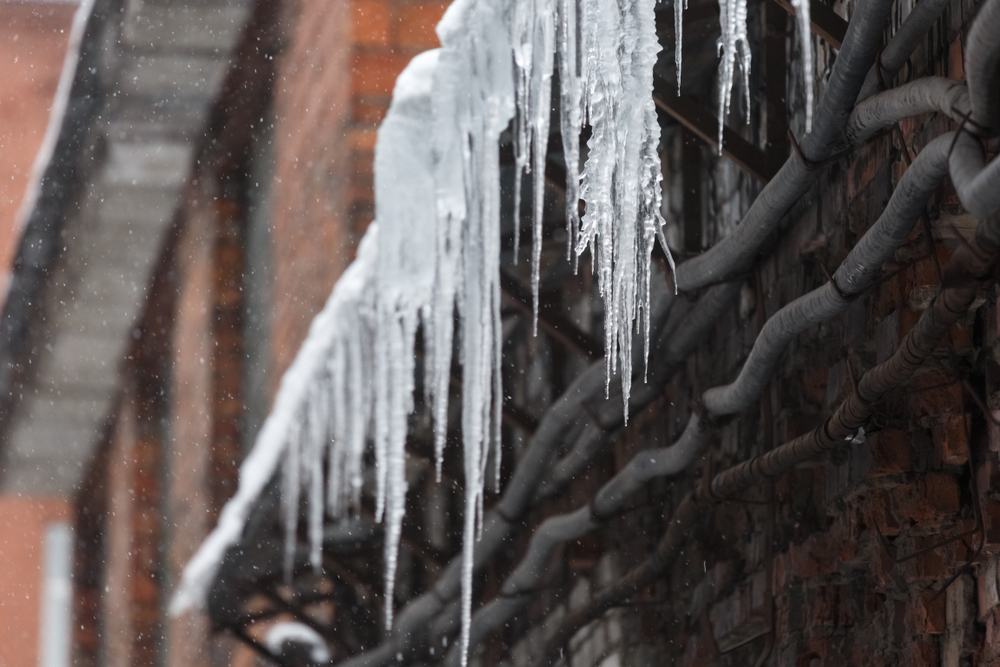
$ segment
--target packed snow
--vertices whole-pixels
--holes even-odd
[[[265,635],[264,642],[270,652],[276,656],[281,656],[285,643],[296,643],[305,645],[309,648],[311,661],[318,663],[330,661],[331,654],[325,640],[312,628],[300,622],[281,622],[272,626]]]

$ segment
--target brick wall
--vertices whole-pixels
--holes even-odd
[[[165,521],[170,527],[167,561],[169,582],[175,583],[185,565],[210,529],[213,508],[210,480],[212,449],[213,340],[211,336],[212,326],[214,213],[210,204],[196,199],[189,206],[177,254],[178,296],[174,325],[172,399],[171,421],[172,425],[171,449],[167,462],[169,480]],[[201,613],[191,613],[171,621],[167,630],[167,644],[171,665],[208,666],[208,623]]]

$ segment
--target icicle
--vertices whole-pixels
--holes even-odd
[[[202,595],[221,553],[238,538],[249,507],[283,460],[287,571],[293,567],[301,485],[308,484],[310,560],[322,558],[321,461],[325,453],[329,474],[326,503],[332,516],[340,517],[360,503],[362,458],[369,437],[376,457],[377,517],[385,520],[386,624],[390,628],[396,563],[406,491],[406,431],[413,405],[415,333],[422,324],[427,350],[427,390],[433,415],[436,462],[439,475],[446,432],[456,309],[460,318],[463,453],[466,479],[462,582],[462,653],[464,665],[469,643],[474,546],[482,529],[485,482],[492,448],[494,483],[500,479],[501,377],[499,140],[513,118],[518,198],[522,174],[532,172],[533,290],[537,309],[546,151],[548,143],[552,78],[559,46],[561,133],[567,165],[567,231],[576,258],[590,248],[605,304],[608,377],[620,370],[626,418],[631,384],[633,331],[644,328],[644,349],[648,357],[650,254],[664,223],[660,213],[659,127],[652,99],[652,72],[658,51],[653,0],[618,4],[617,0],[455,0],[437,29],[442,49],[417,56],[398,79],[389,113],[380,129],[375,158],[376,222],[367,231],[354,264],[345,272],[282,383],[274,409],[242,474],[240,490],[190,575]],[[579,134],[586,117],[593,130],[583,176],[579,177]],[[577,218],[578,194],[588,203],[585,217]]]
[[[384,545],[385,575],[386,627],[391,628],[394,583],[406,491],[406,441],[408,418],[413,408],[415,362],[414,351],[416,335],[422,316],[430,307],[434,290],[437,214],[433,170],[432,144],[427,129],[432,123],[431,86],[438,58],[438,51],[429,51],[414,58],[397,80],[390,109],[379,130],[375,153],[375,186],[376,208],[381,225],[377,275],[377,325],[375,335],[375,438],[379,509],[383,510],[386,528]]]
[[[557,6],[558,18],[557,25],[560,95],[560,129],[566,168],[566,191],[567,259],[573,259],[576,268],[575,250],[580,226],[579,206],[580,192],[580,137],[583,121],[583,88],[582,55],[585,51],[585,45],[578,42],[578,0],[558,0]]]
[[[315,570],[319,571],[322,560],[322,545],[324,510],[323,463],[328,415],[323,414],[328,403],[320,398],[328,384],[327,378],[322,378],[313,388],[308,397],[308,439],[306,444],[308,456],[306,460],[309,479],[309,514],[308,529],[310,552],[310,563]]]
[[[720,94],[718,116],[718,155],[722,154],[724,122],[730,110],[737,60],[743,77],[743,86],[745,101],[746,120],[749,124],[750,93],[749,84],[749,75],[751,64],[751,56],[747,31],[747,9],[746,0],[719,0],[720,8],[720,22],[721,34],[718,44],[718,51],[721,57],[719,73],[719,86]]]
[[[551,0],[520,0],[514,7],[513,45],[516,113],[514,117],[515,137],[515,233],[519,228],[519,212],[522,172],[528,168],[532,174],[532,264],[531,285],[533,300],[533,333],[537,335],[537,316],[542,236],[542,222],[545,188],[545,167],[551,111],[551,89],[554,66],[556,31],[556,9]]]
[[[290,583],[294,567],[297,538],[298,516],[300,492],[301,454],[301,425],[297,422],[293,427],[289,435],[288,452],[284,462],[283,471],[283,478],[282,499],[284,514],[285,536],[283,560],[283,572],[286,583]]]
[[[801,48],[801,63],[803,83],[805,90],[806,133],[812,132],[812,124],[814,87],[813,74],[811,32],[811,5],[809,0],[791,0],[791,4],[795,10]]]
[[[463,383],[462,388],[462,426],[466,484],[462,579],[462,657],[465,664],[471,619],[472,554],[479,529],[487,454],[491,443],[499,459],[500,365],[501,334],[499,272],[500,240],[499,138],[514,116],[515,88],[522,100],[537,99],[540,90],[521,77],[538,62],[532,50],[552,43],[552,37],[535,42],[537,33],[528,21],[532,16],[526,0],[511,6],[487,1],[455,0],[437,28],[442,47],[434,87],[434,133],[439,221],[440,245],[458,253],[454,283],[446,281],[436,299],[436,320],[450,314],[448,297],[454,293],[461,310]],[[528,114],[515,123],[515,155],[524,164],[533,135]],[[510,34],[521,34],[524,38],[516,50]],[[512,51],[518,69],[512,68]]]
[[[660,210],[659,127],[652,98],[652,72],[660,47],[655,34],[654,0],[638,0],[621,8],[615,0],[584,0],[581,21],[584,29],[587,109],[592,131],[581,191],[587,206],[577,246],[578,255],[590,248],[598,278],[599,290],[605,302],[606,390],[610,393],[610,380],[615,371],[620,371],[626,420],[631,386],[632,331],[641,325],[648,337],[649,271],[653,243],[664,222]]]
[[[688,7],[688,0],[674,0],[675,54],[675,65],[677,80],[677,95],[681,96],[682,65],[683,48],[683,13]]]

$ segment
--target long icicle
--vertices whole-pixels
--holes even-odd
[[[806,133],[812,132],[812,124],[814,97],[813,62],[811,23],[811,5],[810,0],[790,0],[795,11],[800,43],[801,55],[800,61],[805,97]]]
[[[674,0],[674,22],[675,32],[674,36],[675,42],[675,66],[677,81],[677,95],[681,95],[682,68],[683,48],[683,13],[688,7],[688,0]]]
[[[719,0],[721,33],[718,44],[718,52],[721,57],[719,68],[719,96],[717,145],[718,155],[722,155],[724,123],[731,109],[731,100],[737,64],[743,75],[743,86],[746,105],[745,110],[747,122],[749,123],[749,74],[751,63],[751,56],[747,31],[747,7],[746,0]]]

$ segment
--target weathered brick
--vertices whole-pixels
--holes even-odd
[[[963,415],[951,413],[944,416],[943,422],[934,426],[932,430],[932,434],[936,455],[940,462],[947,465],[962,465],[968,460],[967,437],[967,429]]]
[[[892,509],[898,520],[902,519],[924,527],[937,526],[947,516],[957,513],[960,508],[960,496],[957,478],[951,475],[932,473],[922,477],[914,483],[901,484],[890,491]]]
[[[399,12],[399,17],[395,29],[395,42],[400,46],[423,50],[440,46],[435,29],[450,2],[435,2],[419,1],[401,5]]]
[[[998,575],[998,557],[994,556],[983,564],[976,579],[977,585],[977,619],[981,622],[985,622],[988,617],[1000,604],[1000,575]]]
[[[897,474],[910,471],[913,465],[909,440],[906,432],[899,429],[886,429],[870,435],[867,439],[872,457],[872,465],[869,474],[874,477]]]
[[[944,595],[937,595],[937,591],[929,590],[922,590],[911,598],[907,614],[908,629],[914,634],[931,634],[935,635],[944,633],[946,626],[945,612],[946,608],[946,599]]]
[[[908,642],[902,652],[900,663],[909,667],[938,667],[940,664],[938,643],[926,640],[919,639],[914,641]]]

